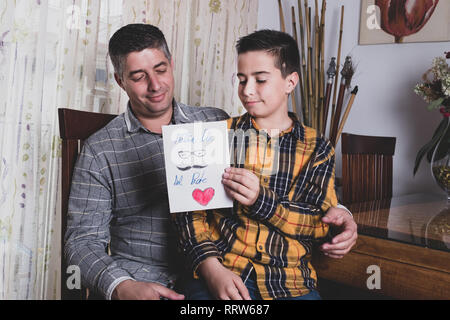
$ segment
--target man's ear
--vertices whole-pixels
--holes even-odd
[[[297,72],[293,72],[286,77],[287,88],[286,89],[286,94],[290,94],[295,88],[298,83],[299,79],[299,76]]]
[[[118,85],[123,89],[125,90],[123,85],[122,80],[118,73],[115,72],[114,75],[115,80]]]

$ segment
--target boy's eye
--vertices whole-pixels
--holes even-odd
[[[257,79],[256,82],[259,83],[263,83],[267,81],[264,79]]]
[[[239,83],[241,85],[243,85],[247,83],[247,79],[245,78],[238,77]]]

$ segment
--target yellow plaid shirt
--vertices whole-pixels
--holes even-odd
[[[263,299],[271,299],[306,295],[316,287],[317,277],[314,269],[310,262],[312,252],[313,242],[324,238],[328,231],[328,225],[321,222],[322,215],[332,206],[338,205],[334,185],[334,172],[335,160],[333,146],[313,129],[302,125],[293,114],[289,114],[294,121],[292,128],[271,137],[257,127],[255,122],[247,113],[242,116],[229,119],[231,153],[233,165],[252,171],[260,180],[260,193],[255,203],[251,206],[245,206],[235,201],[233,209],[221,209],[181,213],[176,213],[172,216],[179,233],[180,246],[197,278],[196,270],[199,264],[209,257],[217,257],[224,266],[241,276],[244,282],[254,272],[258,288]]]

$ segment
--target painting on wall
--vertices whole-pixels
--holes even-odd
[[[359,41],[359,45],[374,44],[397,43],[450,41],[450,1],[446,0],[361,0],[361,13]]]

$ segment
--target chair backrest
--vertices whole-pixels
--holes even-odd
[[[69,196],[73,170],[76,161],[84,140],[97,131],[102,128],[114,118],[118,115],[89,112],[63,108],[59,108],[58,111],[60,134],[62,141],[62,193],[61,204],[62,208],[61,227],[61,244],[62,248],[61,267],[61,299],[86,299],[86,290],[69,289],[66,284],[67,278],[71,275],[66,273],[67,266],[64,261],[64,236],[66,231],[68,207]]]
[[[395,149],[396,137],[383,137],[356,135],[347,133],[343,133],[341,142],[342,152],[342,201],[344,204],[357,203],[367,201],[385,199],[392,197],[393,167],[393,157]]]

